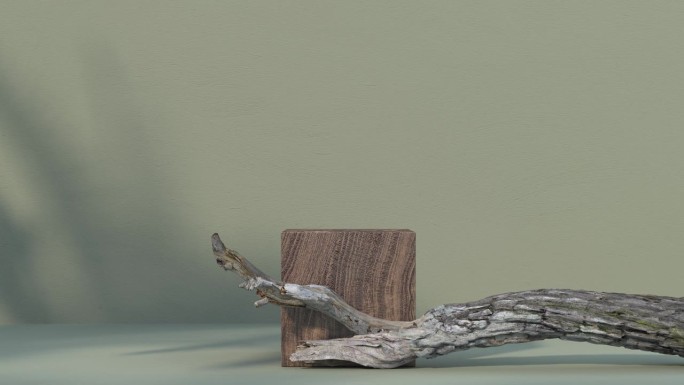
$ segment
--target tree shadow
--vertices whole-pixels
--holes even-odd
[[[32,287],[31,273],[33,268],[28,259],[23,257],[28,253],[29,245],[28,231],[20,226],[11,216],[2,199],[0,199],[0,251],[0,267],[0,299],[4,305],[3,310],[8,311],[8,316],[12,322],[25,322],[29,320],[43,320],[49,318],[49,308],[45,302],[45,298]]]
[[[269,365],[280,366],[281,362],[281,356],[280,352],[272,352],[248,357],[243,359],[206,366],[205,369],[216,370],[220,370],[251,367],[265,365]]]
[[[10,70],[2,65],[0,56],[0,139],[11,144],[16,155],[13,161],[21,165],[21,181],[4,179],[3,183],[25,183],[23,190],[31,191],[26,199],[40,205],[41,216],[33,214],[20,220],[9,209],[14,202],[0,190],[0,308],[9,313],[9,318],[21,323],[52,323],[52,322],[197,322],[221,318],[217,307],[203,304],[188,297],[179,300],[169,293],[188,292],[188,288],[211,290],[201,277],[190,277],[185,274],[197,262],[182,240],[183,223],[164,189],[164,181],[172,171],[155,164],[150,126],[158,123],[148,119],[123,64],[119,63],[115,50],[99,41],[85,47],[83,80],[89,101],[90,141],[80,141],[82,131],[52,111],[48,114],[40,107],[51,101],[48,97],[16,86]],[[62,255],[52,255],[44,234],[51,233],[52,241],[69,247],[62,249]],[[46,272],[47,261],[63,270]],[[65,256],[63,250],[71,249],[73,255]],[[89,148],[86,144],[95,143],[97,148]],[[69,258],[56,264],[56,258]],[[0,168],[13,167],[12,164],[0,165]]]
[[[0,291],[6,310],[16,322],[48,322],[52,316],[48,301],[40,291],[40,286],[34,275],[37,263],[33,259],[32,249],[35,245],[32,238],[33,230],[19,224],[18,220],[11,215],[8,209],[10,203],[0,194],[0,225],[2,233],[0,261],[3,267],[0,271]],[[61,167],[60,160],[53,147],[44,142],[50,135],[50,129],[44,129],[32,116],[36,113],[13,97],[14,91],[0,67],[0,117],[5,124],[1,125],[3,140],[8,140],[23,153],[27,159],[19,159],[15,161],[23,164],[30,162],[40,166],[38,173],[42,188],[48,189],[61,198],[72,195],[67,186],[61,183],[55,171]],[[3,183],[12,183],[16,181],[3,178]]]
[[[222,348],[248,347],[263,344],[270,343],[272,344],[277,338],[277,333],[262,333],[256,336],[251,336],[243,338],[233,338],[209,343],[191,344],[165,348],[150,349],[137,351],[126,353],[126,355],[139,355],[162,354],[183,352]]]

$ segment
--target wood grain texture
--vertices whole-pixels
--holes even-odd
[[[283,281],[298,284],[314,284],[327,286],[338,294],[353,307],[372,316],[389,320],[408,321],[415,319],[415,232],[408,230],[366,230],[344,229],[318,230],[293,229],[283,231],[281,235],[281,272]],[[292,308],[283,308],[281,314],[282,344],[282,366],[315,366],[316,364],[289,361],[289,357],[301,341],[349,337],[355,334],[331,318],[308,309]]]

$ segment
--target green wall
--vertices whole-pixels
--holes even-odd
[[[470,300],[499,292],[544,287],[560,287],[682,296],[684,257],[684,3],[676,1],[356,1],[3,1],[0,16],[0,323],[57,322],[278,322],[277,308],[252,308],[253,294],[237,289],[238,279],[217,269],[210,253],[209,236],[215,231],[266,271],[278,274],[280,231],[287,228],[410,228],[418,233],[418,313],[440,303]]]

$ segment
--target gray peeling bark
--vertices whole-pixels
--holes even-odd
[[[264,274],[236,252],[225,248],[218,235],[212,235],[212,246],[218,264],[225,269],[234,271],[245,280],[240,286],[257,292],[262,298],[254,304],[260,306],[268,303],[309,308],[323,313],[335,319],[357,334],[350,338],[316,341],[305,341],[290,358],[296,361],[349,361],[365,366],[379,368],[395,368],[420,357],[429,358],[474,347],[487,347],[549,339],[580,341],[659,353],[684,356],[684,298],[597,292],[576,290],[545,289],[501,294],[470,303],[440,305],[413,322],[400,322],[377,319],[354,309],[328,288],[316,285],[300,285],[278,282]]]
[[[326,359],[352,361],[367,366],[382,368],[396,367],[417,357],[433,357],[474,347],[489,347],[512,343],[520,343],[553,338],[594,343],[675,355],[684,356],[684,299],[677,298],[607,293],[573,290],[542,289],[538,290],[502,294],[470,303],[441,305],[429,311],[415,322],[413,327],[373,334],[359,335],[351,338],[323,341],[307,341],[290,359],[308,361]]]

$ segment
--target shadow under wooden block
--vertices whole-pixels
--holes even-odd
[[[352,306],[375,317],[392,320],[410,321],[415,319],[415,232],[404,229],[334,229],[326,230],[304,229],[292,229],[281,232],[281,277],[284,282],[300,284],[315,284],[327,286],[337,293]],[[289,357],[300,341],[349,337],[353,334],[336,321],[313,311],[295,308],[283,308],[281,312],[281,324],[282,338],[281,342],[282,366],[288,367],[301,366],[320,366],[290,361]],[[354,366],[342,363],[336,366]]]

